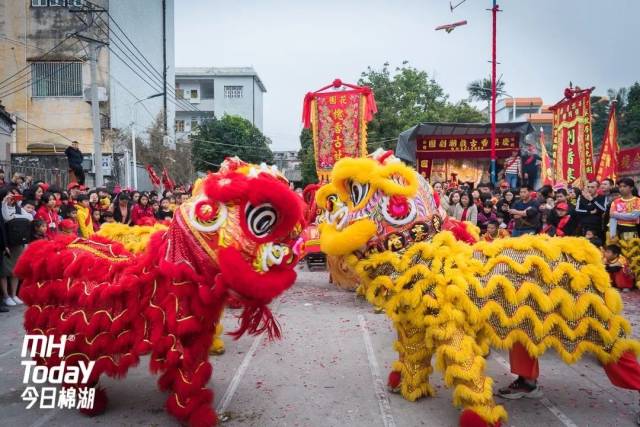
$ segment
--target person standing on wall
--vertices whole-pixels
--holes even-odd
[[[75,175],[75,180],[79,185],[84,185],[85,179],[84,171],[82,166],[83,158],[82,152],[80,150],[78,141],[73,141],[71,145],[65,149],[65,154],[67,158],[69,166],[69,170]]]
[[[536,152],[535,146],[529,143],[523,150],[521,169],[523,180],[523,184],[534,190],[536,187],[539,171],[539,162],[541,161],[541,157]]]

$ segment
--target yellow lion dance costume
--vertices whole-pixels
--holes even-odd
[[[389,384],[398,388],[403,397],[412,401],[435,393],[428,380],[433,370],[431,360],[435,355],[435,368],[443,373],[446,386],[453,388],[453,404],[464,409],[459,420],[462,426],[495,426],[508,417],[503,407],[495,404],[492,391],[493,380],[483,374],[489,348],[510,349],[519,343],[531,357],[538,357],[552,346],[567,364],[575,362],[586,352],[592,352],[607,367],[615,366],[622,357],[631,365],[636,384],[640,384],[640,367],[635,360],[640,344],[630,338],[630,324],[621,316],[622,304],[619,294],[610,284],[599,253],[586,239],[529,236],[477,243],[477,229],[449,218],[439,207],[427,182],[413,170],[388,153],[375,152],[373,158],[341,159],[334,167],[330,182],[316,193],[318,206],[333,214],[334,220],[320,223],[321,249],[329,255],[344,255],[360,277],[361,291],[374,306],[383,308],[393,322],[398,338],[394,345],[399,357],[392,367]]]

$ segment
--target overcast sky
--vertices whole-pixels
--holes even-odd
[[[175,0],[176,66],[254,66],[267,89],[264,99],[264,133],[273,139],[273,150],[297,149],[301,123],[301,110],[304,93],[318,89],[337,77],[354,84],[368,65],[380,68],[385,61],[398,66],[404,60],[434,77],[454,102],[467,97],[466,83],[490,74],[491,23],[490,0],[468,0],[451,13],[448,0],[329,0],[319,1],[297,0]],[[541,96],[547,105],[558,101],[569,81],[582,87],[596,86],[596,93],[606,93],[606,89],[627,86],[640,79],[640,0],[504,0],[498,3],[503,10],[498,19],[498,72],[506,83],[505,90],[515,97]],[[436,26],[464,19],[469,23],[449,34],[433,30]]]

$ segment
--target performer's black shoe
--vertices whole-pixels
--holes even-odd
[[[501,397],[514,400],[526,397],[527,398],[538,398],[542,397],[542,392],[535,381],[529,381],[522,377],[519,377],[508,386],[498,390],[498,395]]]

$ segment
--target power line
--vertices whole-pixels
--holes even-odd
[[[0,94],[0,97],[6,97],[23,90],[34,84],[46,79],[50,81],[49,77],[59,73],[71,66],[75,64],[85,62],[83,61],[71,61],[63,66],[39,78],[34,81],[33,78],[29,78],[27,81],[20,83],[16,86],[9,88],[5,89],[10,91]],[[65,81],[72,82],[67,80],[57,80],[60,81]]]
[[[24,119],[16,115],[17,120],[21,121],[29,125],[33,126],[46,132],[60,136],[70,142],[74,141],[64,135],[46,128],[39,126]]]
[[[148,69],[143,67],[140,62],[137,61],[128,54],[127,53],[124,48],[113,39],[111,39],[111,43],[108,47],[111,52],[126,65],[142,80],[155,90],[162,90],[162,81],[158,82],[150,73]],[[191,106],[188,104],[178,104],[179,101],[171,100],[175,105],[186,109]],[[98,26],[98,27],[104,34],[108,36],[108,34],[102,27]],[[119,54],[111,47],[114,46],[119,50],[120,54]],[[140,72],[133,69],[131,65],[134,65]],[[112,35],[118,38],[116,34],[112,31]],[[141,71],[145,76],[144,78],[140,73]],[[122,56],[126,57],[127,60],[123,59]],[[191,108],[190,111],[197,111]],[[129,48],[128,50],[133,54],[133,53]]]
[[[0,82],[0,88],[6,86],[6,82],[12,79],[19,74],[21,74],[26,70],[30,70],[30,64],[27,65],[13,74],[1,81]],[[43,59],[49,54],[55,50],[63,44],[67,40],[76,34],[76,32],[67,36],[52,48],[43,54],[41,57]],[[18,79],[25,77],[23,76]],[[14,82],[8,83],[13,84]]]
[[[153,65],[128,36],[111,15],[107,11],[107,15],[121,33],[135,50],[136,52],[133,51],[114,29],[110,27],[109,23],[100,16],[96,17],[110,30],[110,35],[101,25],[95,24],[101,32],[110,38],[111,44],[115,45],[126,58],[131,62],[150,79],[155,80],[159,85],[164,86],[163,76]],[[175,104],[187,110],[201,112],[197,107],[185,101],[178,98],[174,87],[169,83],[167,83],[168,93],[173,96],[180,104]],[[141,56],[146,64],[137,58]],[[125,52],[126,49],[129,53]]]
[[[206,140],[199,138],[197,138],[189,137],[190,140],[203,142],[215,145],[227,146],[237,148],[248,148],[254,150],[265,150],[271,153],[273,152],[270,148],[266,147],[253,146],[249,145],[239,144],[230,144],[221,142]]]
[[[161,83],[165,84],[164,83],[164,77],[154,66],[129,37],[126,33],[120,26],[116,20],[112,17],[107,10],[107,15],[111,22],[113,22],[116,27],[136,51],[140,57],[142,57],[148,65],[150,69],[154,71],[160,79]],[[174,97],[176,89],[171,83],[167,82],[167,87],[174,92]],[[99,20],[106,24],[107,28],[110,28],[109,24],[100,16],[97,16]],[[118,37],[116,31],[111,32],[126,46],[126,44]],[[186,104],[197,111],[201,111],[198,108],[190,104]]]
[[[158,90],[158,87],[153,84],[140,75],[137,71],[114,50],[109,47],[110,52],[117,58],[125,65],[135,74],[143,81],[148,85],[154,90]],[[178,106],[178,105],[175,100],[170,97],[167,99],[175,105]]]

